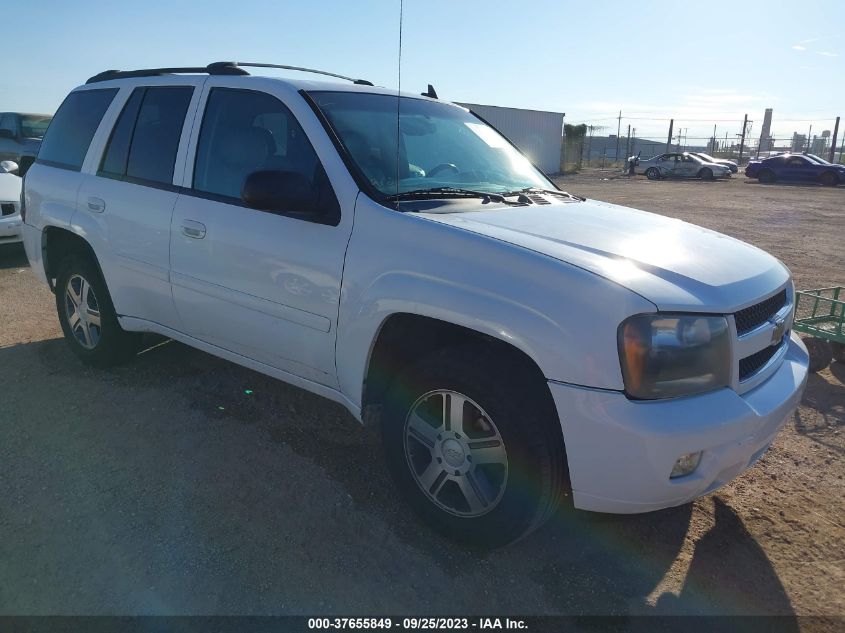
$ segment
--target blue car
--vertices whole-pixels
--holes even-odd
[[[760,161],[752,160],[746,168],[745,175],[751,178],[756,178],[762,183],[770,183],[781,180],[786,181],[817,182],[827,186],[835,186],[841,183],[845,183],[845,165],[835,165],[815,156],[800,154],[783,154]]]

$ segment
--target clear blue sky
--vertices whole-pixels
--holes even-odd
[[[717,135],[738,132],[744,112],[755,121],[751,135],[758,134],[764,107],[774,107],[777,136],[832,127],[833,116],[845,114],[845,0],[743,0],[738,2],[636,1],[592,1],[405,0],[402,57],[402,90],[421,92],[430,81],[443,99],[567,112],[567,121],[602,124],[615,133],[616,113],[643,119],[625,120],[645,135],[665,135],[666,121],[645,121],[673,117],[694,136],[712,134],[712,123],[695,119],[719,119]],[[399,1],[387,0],[349,2],[262,0],[184,2],[177,0],[74,0],[44,0],[10,4],[3,13],[19,13],[19,20],[3,20],[0,110],[52,112],[69,89],[102,69],[176,65],[201,65],[214,60],[264,61],[316,67],[370,79],[379,85],[396,87],[398,71]]]

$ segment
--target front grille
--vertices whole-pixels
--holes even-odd
[[[4,203],[0,205],[0,211],[3,213],[0,213],[3,217],[7,216],[14,215],[16,211],[14,203]]]
[[[775,295],[759,303],[739,311],[734,314],[737,333],[740,336],[745,333],[750,331],[764,323],[775,314],[786,304],[787,298],[786,288]]]
[[[749,356],[739,361],[739,380],[742,382],[756,373],[775,355],[780,348],[780,345],[772,345]]]

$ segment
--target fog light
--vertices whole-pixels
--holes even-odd
[[[676,461],[670,474],[670,478],[675,478],[685,476],[691,474],[697,467],[700,461],[703,452],[696,452],[682,455]]]

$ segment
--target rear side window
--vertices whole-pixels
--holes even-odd
[[[99,175],[147,183],[171,184],[177,152],[185,118],[193,91],[193,87],[166,87],[135,88],[114,128],[101,164]]]
[[[106,111],[117,93],[117,89],[100,89],[75,92],[70,94],[61,105],[51,122],[40,147],[37,162],[56,167],[79,171],[94,135]]]

